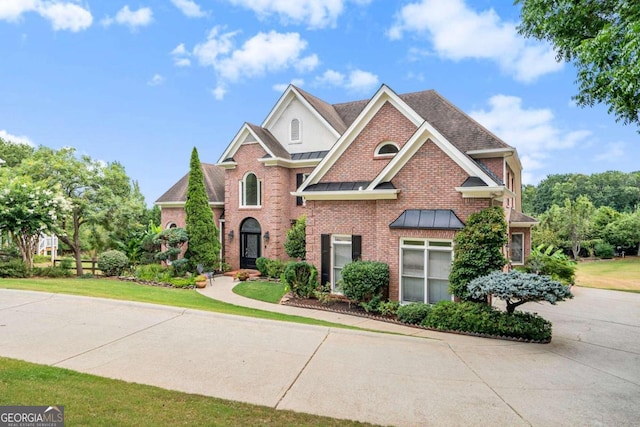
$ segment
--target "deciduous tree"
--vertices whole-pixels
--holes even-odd
[[[596,103],[603,103],[609,106],[609,112],[624,123],[640,125],[640,60],[640,3],[636,1],[620,0],[516,0],[521,6],[521,23],[518,28],[520,33],[526,36],[549,41],[554,47],[559,61],[571,62],[576,66],[579,91],[574,98],[579,106],[592,106]]]

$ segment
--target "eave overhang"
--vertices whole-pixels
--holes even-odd
[[[293,160],[281,158],[263,158],[258,160],[266,166],[279,166],[289,168],[314,167],[318,165],[322,159],[321,158],[301,160]]]
[[[166,202],[156,202],[155,205],[161,208],[164,207],[169,208],[184,207],[186,202],[182,201],[168,201]],[[208,202],[209,206],[214,207],[224,207],[224,202]]]
[[[533,222],[509,222],[509,227],[512,228],[531,228],[534,226],[540,224],[538,223],[540,222],[537,221]]]
[[[462,194],[463,198],[489,198],[498,200],[502,200],[506,196],[515,197],[515,193],[508,189],[504,186],[480,186],[478,187],[455,187],[455,190]]]
[[[307,200],[390,200],[397,199],[397,195],[400,193],[400,189],[386,189],[382,190],[364,190],[342,191],[313,191],[291,192],[290,195],[298,197],[303,197]]]

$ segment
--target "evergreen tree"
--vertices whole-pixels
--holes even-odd
[[[292,258],[296,258],[302,260],[306,260],[306,215],[303,214],[287,232],[286,236],[286,240],[284,243],[286,253]]]
[[[205,271],[214,271],[218,265],[220,252],[219,231],[215,225],[214,216],[209,204],[204,182],[204,178],[201,164],[199,160],[197,149],[194,147],[192,152],[185,208],[186,216],[186,231],[189,238],[188,249],[185,255],[190,261],[193,266],[201,264]]]

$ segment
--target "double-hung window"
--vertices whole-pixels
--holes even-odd
[[[435,303],[445,300],[451,300],[452,296],[449,292],[449,282],[448,277],[450,272],[453,253],[451,241],[443,241],[408,239],[402,239],[401,244],[400,264],[401,268],[400,301],[404,303],[414,302]]]

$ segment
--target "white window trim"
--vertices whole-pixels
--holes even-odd
[[[335,265],[335,251],[334,249],[336,245],[341,245],[348,246],[352,249],[353,242],[352,235],[340,234],[332,234],[331,237],[330,254],[331,254],[330,258],[331,262],[330,269],[330,275],[331,293],[339,295],[343,295],[344,294],[336,289],[337,285],[334,275]],[[349,241],[343,240],[337,240],[337,238],[349,238]]]
[[[424,297],[423,302],[428,304],[428,282],[429,278],[428,263],[428,254],[429,250],[433,250],[443,252],[450,252],[451,256],[451,260],[453,263],[453,249],[454,245],[453,240],[447,239],[435,239],[413,238],[400,238],[399,252],[398,256],[399,264],[398,274],[399,284],[399,288],[398,301],[402,304],[409,304],[413,301],[403,301],[402,297],[403,293],[403,283],[402,278],[403,274],[402,259],[403,249],[423,249],[424,253],[424,269],[423,273],[424,285]],[[423,245],[406,245],[405,241],[423,242]],[[442,246],[431,245],[432,241],[434,243],[449,243],[450,247]],[[451,295],[451,300],[453,300],[453,295]]]
[[[518,261],[514,261],[511,257],[511,254],[512,246],[510,246],[508,256],[510,261],[512,265],[524,265],[525,258],[524,254],[525,252],[524,250],[525,246],[524,233],[522,232],[515,232],[511,233],[510,241],[510,245],[513,245],[513,236],[518,235],[522,236],[522,240],[521,253],[522,259]]]
[[[258,178],[258,176],[254,172],[248,171],[239,182],[239,208],[243,208],[254,209],[262,207],[262,180]],[[245,192],[246,188],[245,182],[247,178],[251,173],[256,177],[257,189],[257,205],[245,205],[246,196]]]
[[[395,142],[389,141],[383,141],[382,143],[378,144],[374,152],[374,158],[390,158],[395,156],[399,153],[382,153],[384,154],[379,153],[382,147],[389,145],[396,147],[399,152],[400,148]]]
[[[302,122],[303,121],[298,118],[293,118],[289,123],[289,132],[290,142],[293,143],[301,143],[302,141]],[[298,137],[297,139],[293,139],[293,122],[297,120],[298,126]]]

